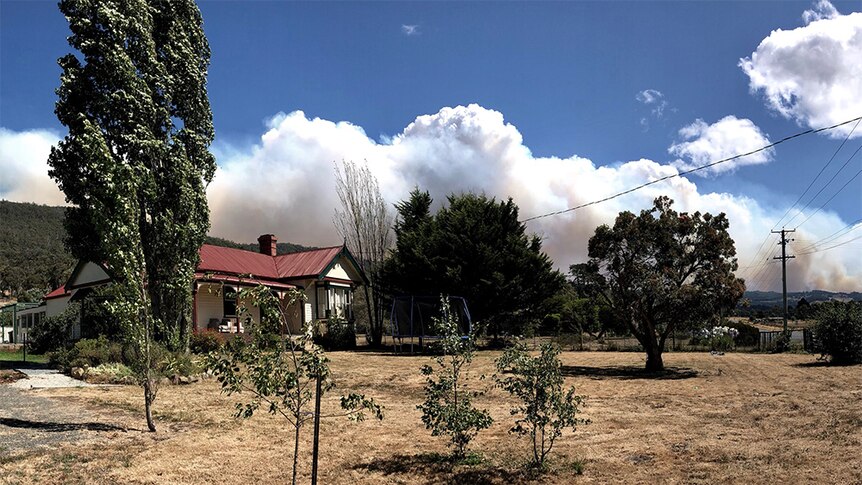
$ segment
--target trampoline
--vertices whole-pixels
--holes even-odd
[[[394,352],[402,351],[406,340],[409,339],[410,350],[413,354],[415,341],[418,340],[419,348],[423,347],[426,341],[440,339],[435,330],[434,318],[439,318],[441,314],[441,298],[437,296],[397,296],[393,300],[390,318]],[[453,312],[458,321],[462,336],[468,336],[473,328],[466,300],[462,297],[450,296],[448,300],[449,311]]]

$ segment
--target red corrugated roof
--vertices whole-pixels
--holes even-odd
[[[251,275],[255,277],[274,280],[294,278],[304,276],[318,276],[341,251],[343,246],[336,246],[276,256],[274,257],[259,253],[238,249],[228,248],[204,244],[200,250],[201,261],[197,268],[198,273],[227,273],[237,275]]]
[[[272,288],[281,289],[293,289],[297,286],[286,283],[283,283],[267,280],[252,278],[241,277],[232,275],[214,274],[195,272],[195,279],[199,281],[206,281],[232,283],[233,284],[249,286],[265,285]]]
[[[43,299],[51,299],[70,295],[65,291],[65,285],[61,285],[60,287],[50,292],[43,297]]]
[[[323,272],[329,264],[342,250],[342,246],[333,246],[335,247],[324,248],[276,256],[275,259],[280,278],[293,278],[303,276],[316,276]]]
[[[237,249],[216,246],[204,244],[199,251],[201,260],[197,268],[197,272],[220,272],[241,275],[250,274],[254,276],[270,279],[279,279],[275,262],[273,257],[259,253]]]

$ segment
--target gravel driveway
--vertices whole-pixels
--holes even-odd
[[[38,388],[75,387],[92,385],[68,377],[52,370],[42,369],[18,369],[23,373],[27,374],[29,378],[19,380],[13,383],[0,385],[0,452],[4,454],[32,449],[92,437],[94,433],[109,431],[124,431],[123,428],[104,423],[97,422],[97,418],[90,412],[76,404],[38,395]]]

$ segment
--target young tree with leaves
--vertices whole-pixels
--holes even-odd
[[[122,325],[144,392],[148,428],[155,431],[150,408],[157,395],[152,347],[157,338],[173,349],[186,349],[191,321],[191,286],[200,248],[209,227],[205,189],[215,173],[215,160],[208,148],[215,134],[205,85],[210,53],[198,8],[192,0],[62,0],[59,5],[71,28],[70,44],[80,55],[69,54],[59,59],[62,72],[55,112],[69,133],[50,152],[51,173],[71,205],[66,214],[67,244],[76,257],[105,264],[113,280],[111,309]]]
[[[343,161],[341,166],[336,165],[336,191],[342,206],[335,211],[335,226],[349,247],[356,251],[357,262],[370,281],[362,287],[369,321],[369,329],[372,345],[381,345],[384,326],[384,292],[381,286],[380,272],[388,251],[392,244],[392,225],[393,219],[389,207],[381,196],[378,181],[366,164],[361,167],[352,161]]]
[[[585,397],[576,395],[574,387],[564,390],[562,368],[559,358],[560,351],[558,347],[549,343],[542,345],[539,356],[532,357],[523,343],[519,342],[506,350],[496,362],[497,371],[503,376],[497,376],[497,384],[504,390],[522,402],[510,412],[519,417],[509,432],[529,436],[532,447],[532,467],[539,470],[544,469],[547,456],[552,451],[554,443],[562,434],[565,429],[570,429],[574,432],[579,424],[587,424],[586,420],[576,417]]]
[[[294,444],[292,460],[292,483],[296,485],[298,469],[300,433],[309,421],[315,421],[315,460],[318,440],[317,429],[320,418],[331,417],[321,415],[319,405],[322,394],[334,388],[326,356],[321,347],[313,343],[313,321],[307,325],[302,335],[290,335],[286,310],[304,297],[300,291],[292,290],[282,302],[265,285],[241,291],[238,300],[248,302],[240,307],[241,317],[251,338],[247,341],[238,337],[230,342],[223,353],[212,353],[207,356],[207,367],[213,371],[222,385],[222,391],[227,394],[244,393],[251,394],[252,400],[236,403],[236,417],[250,418],[262,406],[271,414],[283,417],[294,430]],[[364,419],[364,412],[370,412],[378,419],[383,419],[383,408],[365,395],[353,393],[341,398],[342,415],[359,422]],[[260,320],[256,323],[251,317],[248,304],[259,308]],[[315,412],[307,411],[314,399],[316,401]]]
[[[426,427],[432,431],[432,436],[448,435],[454,451],[454,459],[464,459],[469,442],[482,430],[491,426],[493,420],[487,411],[476,409],[471,400],[479,393],[470,390],[466,383],[469,377],[466,371],[473,358],[473,335],[463,336],[458,320],[450,308],[448,298],[441,296],[441,317],[434,317],[435,329],[442,338],[439,342],[439,350],[443,353],[434,359],[437,365],[437,370],[429,365],[422,366],[421,373],[427,377],[425,389],[426,400],[416,407],[422,411],[422,420]]]
[[[603,225],[598,227],[588,246],[591,267],[595,268],[597,280],[604,281],[602,294],[619,320],[624,321],[647,353],[646,370],[659,371],[664,369],[662,354],[667,337],[676,329],[688,329],[700,327],[722,307],[732,307],[744,293],[744,281],[734,276],[737,264],[734,242],[728,233],[729,222],[725,214],[678,213],[672,209],[673,201],[667,197],[657,197],[651,210],[643,210],[638,216],[626,210],[619,214],[613,226]]]

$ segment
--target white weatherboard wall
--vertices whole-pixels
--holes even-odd
[[[204,283],[199,286],[197,293],[196,314],[196,324],[195,328],[198,330],[205,330],[210,320],[215,319],[221,321],[224,317],[223,288],[221,284],[216,284]],[[240,299],[237,303],[237,313],[243,305],[247,305],[248,312],[253,321],[257,322],[260,318],[260,313],[259,309],[246,300]]]
[[[223,317],[223,302],[221,290],[221,285],[213,284],[201,284],[198,289],[196,297],[196,329],[201,330],[206,329],[210,319],[216,319],[221,320]]]

